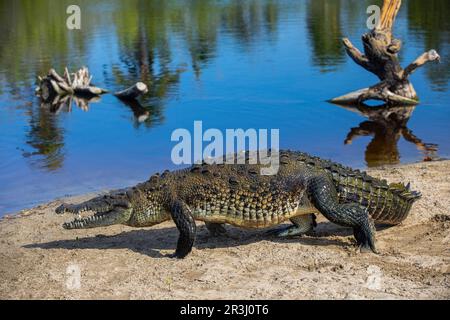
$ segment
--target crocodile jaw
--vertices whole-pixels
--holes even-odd
[[[78,218],[72,221],[63,224],[63,228],[68,230],[79,229],[85,229],[103,227],[119,224],[124,224],[129,220],[132,213],[132,209],[116,208],[108,212],[103,212],[97,213],[92,216],[84,218]]]
[[[55,210],[57,214],[71,213],[79,217],[72,221],[63,224],[63,228],[71,230],[74,229],[82,229],[102,227],[118,224],[126,224],[130,219],[133,213],[133,209],[130,202],[119,199],[104,201],[101,199],[95,198],[93,199],[78,205],[63,204]],[[89,211],[94,212],[94,214],[85,218],[81,218],[81,213]]]

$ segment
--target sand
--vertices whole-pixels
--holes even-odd
[[[392,181],[411,181],[413,189],[421,191],[424,197],[415,204],[411,213],[405,222],[398,226],[377,231],[379,255],[358,253],[350,230],[330,223],[321,217],[315,235],[286,240],[277,240],[266,237],[263,231],[247,231],[227,226],[229,237],[211,238],[203,224],[198,224],[198,237],[192,253],[185,260],[175,260],[167,257],[175,248],[178,233],[173,223],[166,223],[147,229],[133,229],[123,226],[87,230],[69,231],[61,229],[61,224],[72,217],[54,215],[54,209],[64,201],[58,200],[0,220],[0,299],[450,299],[450,161],[438,161],[369,170],[370,174]],[[92,195],[64,200],[75,203],[87,199]]]

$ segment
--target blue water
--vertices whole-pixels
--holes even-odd
[[[194,121],[201,120],[204,128],[280,129],[280,147],[304,151],[359,168],[388,164],[404,163],[450,157],[449,127],[450,119],[448,87],[450,75],[449,26],[450,3],[445,0],[405,1],[396,23],[396,36],[405,42],[400,59],[405,66],[426,50],[433,48],[440,52],[443,62],[439,65],[426,65],[411,78],[422,102],[415,110],[399,111],[401,121],[385,120],[382,116],[364,115],[327,103],[327,99],[376,83],[377,79],[353,63],[345,54],[339,40],[346,35],[360,48],[360,35],[365,32],[365,9],[372,1],[317,0],[302,1],[79,1],[82,12],[82,30],[70,31],[65,28],[65,9],[70,1],[1,1],[0,13],[0,215],[20,210],[59,197],[128,186],[147,179],[154,172],[176,168],[170,157],[174,143],[169,140],[174,129],[181,128],[192,130]],[[139,101],[141,106],[134,110],[111,95],[104,95],[99,102],[89,104],[89,110],[83,110],[75,105],[53,112],[34,96],[35,78],[54,66],[61,74],[66,64],[72,71],[86,64],[95,84],[115,91],[142,80],[150,86],[150,93]],[[355,134],[351,144],[343,144],[352,128]]]

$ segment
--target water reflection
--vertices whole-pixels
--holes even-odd
[[[90,99],[72,96],[65,96],[63,97],[57,96],[51,101],[41,101],[38,108],[31,108],[28,113],[29,117],[29,129],[27,135],[27,144],[35,150],[31,152],[23,152],[23,156],[31,159],[31,163],[35,166],[45,169],[49,171],[54,171],[62,167],[64,162],[64,131],[60,126],[58,122],[58,114],[61,112],[72,112],[73,105],[86,112],[89,110],[89,104],[94,103],[99,101],[100,97],[94,97]]]
[[[142,124],[143,125],[148,128],[152,127],[163,122],[164,121],[164,117],[161,106],[155,105],[149,105],[145,107],[137,100],[121,100],[123,104],[130,108],[134,116],[134,122],[133,124],[135,128],[139,128]]]
[[[85,112],[89,111],[91,103],[97,103],[101,101],[101,97],[97,96],[86,98],[88,97],[82,97],[70,95],[64,96],[55,96],[52,101],[41,101],[40,106],[40,110],[47,110],[52,113],[57,114],[61,112],[72,112],[73,105],[74,106]]]
[[[141,81],[149,84],[149,93],[143,98],[142,103],[136,101],[127,103],[134,115],[133,126],[149,128],[164,122],[164,100],[180,86],[181,74],[190,68],[198,80],[203,70],[216,58],[221,34],[229,36],[243,48],[250,48],[256,42],[266,39],[273,42],[279,34],[279,24],[288,13],[304,7],[273,0],[259,0],[218,2],[195,0],[186,2],[180,1],[137,0],[105,2],[82,0],[79,4],[84,7],[83,32],[69,32],[64,28],[65,16],[52,12],[64,12],[70,1],[41,1],[38,6],[33,0],[0,1],[0,18],[5,32],[0,33],[0,63],[8,65],[7,72],[0,72],[1,90],[9,90],[10,95],[27,97],[34,84],[34,77],[52,67],[60,69],[67,65],[81,65],[87,62],[87,52],[95,31],[104,29],[112,20],[114,27],[109,30],[115,34],[112,39],[117,42],[118,55],[111,65],[106,65],[104,72],[105,81],[112,90],[119,90]],[[311,61],[313,66],[323,72],[332,71],[347,60],[341,42],[342,34],[358,30],[350,28],[364,23],[365,16],[361,14],[371,1],[309,0],[305,6],[305,25],[312,50]],[[26,155],[40,155],[45,158],[43,167],[53,171],[62,165],[64,144],[62,130],[58,128],[54,113],[70,112],[73,105],[87,112],[92,101],[67,97],[44,105],[31,106],[28,112],[30,125],[27,143],[36,150]],[[383,113],[372,110],[359,111],[372,120],[363,123],[349,134],[347,142],[360,135],[373,135],[374,139],[368,147],[366,159],[370,166],[385,163],[395,163],[399,161],[397,142],[401,135],[420,146],[419,142],[404,128],[409,117],[404,114],[398,118],[383,117]],[[423,43],[423,48],[436,48],[444,57],[448,55],[450,6],[448,1],[436,0],[425,1],[409,0],[406,4],[409,30]],[[444,59],[445,65],[426,67],[426,73],[436,90],[445,90],[450,76],[450,59]],[[174,60],[174,54],[180,55],[181,47],[185,48],[190,58],[189,64],[179,60]],[[94,13],[100,8],[106,9],[101,18]],[[30,20],[30,15],[39,16],[32,24],[23,23]],[[33,60],[37,63],[23,63]],[[428,153],[426,144],[423,148]]]
[[[420,0],[409,0],[406,4],[408,15],[408,23],[410,31],[415,35],[413,36],[423,42],[423,47],[436,49],[442,57],[442,64],[432,64],[425,69],[426,75],[433,85],[433,90],[444,91],[448,90],[448,82],[450,78],[450,49],[449,45],[450,41],[450,1],[430,0],[426,1]]]
[[[372,139],[366,148],[365,155],[365,160],[368,166],[372,167],[389,164],[399,164],[401,156],[398,147],[399,140],[402,136],[408,142],[414,144],[419,151],[422,152],[424,161],[429,161],[437,157],[438,145],[430,143],[425,143],[410,130],[407,125],[416,107],[410,106],[389,107],[385,105],[374,107],[363,105],[359,106],[340,106],[347,110],[357,113],[369,119],[360,123],[357,127],[351,128],[344,142],[346,145],[350,145],[357,137],[371,136]]]
[[[345,52],[341,43],[343,38],[340,15],[341,13],[341,0],[332,1],[324,0],[312,0],[308,1],[307,12],[307,26],[310,40],[312,44],[313,54],[313,64],[319,67],[321,71],[325,72],[335,70],[337,66],[345,61]]]
[[[47,107],[43,105],[37,110],[31,109],[29,113],[29,129],[26,143],[36,151],[30,152],[25,152],[22,154],[26,157],[38,156],[39,157],[31,162],[39,167],[52,171],[60,168],[63,166],[64,158],[64,130],[59,125],[57,115]]]
[[[167,15],[169,11],[168,4],[163,1],[140,1],[120,1],[115,21],[120,51],[120,64],[114,64],[113,68],[114,84],[117,86],[127,87],[127,82],[132,82],[141,81],[148,84],[151,91],[150,96],[163,97],[167,91],[168,87],[178,82],[179,70],[171,70],[172,50],[170,43],[170,17]]]
[[[30,99],[30,92],[33,88],[36,76],[40,74],[45,74],[51,67],[61,70],[66,66],[79,63],[87,49],[87,40],[84,33],[69,32],[65,27],[66,20],[66,8],[72,3],[70,0],[50,1],[18,0],[1,0],[0,5],[0,23],[1,27],[0,38],[0,64],[3,72],[0,72],[0,81],[3,85],[2,88],[16,96],[22,95],[26,99]],[[86,11],[83,28],[95,28],[99,21],[98,19],[91,19],[92,13]],[[89,0],[79,0],[78,5],[83,6],[88,4]]]

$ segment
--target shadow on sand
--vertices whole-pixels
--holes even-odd
[[[60,240],[44,243],[24,245],[24,248],[57,249],[77,250],[82,249],[128,249],[140,254],[146,255],[155,258],[166,258],[169,254],[162,254],[161,250],[175,250],[179,233],[175,226],[161,229],[140,229],[123,232],[119,234],[110,236],[100,235],[69,240]],[[340,227],[328,222],[321,222],[315,230],[313,235],[283,239],[266,235],[267,229],[263,230],[246,230],[227,226],[227,236],[211,237],[204,226],[198,227],[198,232],[196,241],[194,247],[198,249],[208,249],[233,247],[255,243],[261,241],[270,241],[278,243],[291,243],[298,242],[305,245],[322,246],[339,246],[345,248],[355,245],[354,241],[350,242],[339,239],[331,239],[330,237],[336,236],[343,237],[353,237],[352,229]],[[383,229],[383,226],[376,229]]]

